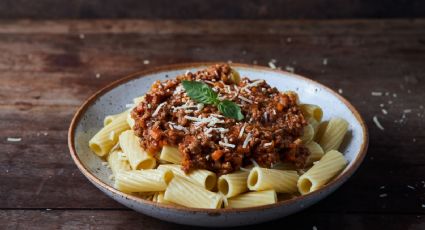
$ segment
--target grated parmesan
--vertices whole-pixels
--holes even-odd
[[[239,133],[238,138],[242,137],[243,134],[246,126],[248,124],[246,123],[245,122],[241,129]]]
[[[410,109],[407,109],[403,110],[403,113],[411,113],[413,111]]]
[[[382,198],[389,196],[385,193],[382,194],[380,194],[379,197]]]
[[[238,98],[244,101],[252,104],[253,102],[253,101],[247,98],[240,95],[239,94]]]
[[[220,141],[219,140],[219,145],[226,147],[233,148],[235,148],[235,145],[233,144],[227,143]]]
[[[268,142],[270,143],[265,143],[264,146],[265,147],[271,146],[273,142]]]
[[[152,115],[152,117],[154,117],[158,114],[160,110],[166,103],[167,102],[162,102],[164,103],[159,104]]]
[[[7,139],[8,142],[20,142],[22,139],[23,138],[19,138],[9,137]]]
[[[377,115],[373,116],[373,121],[378,128],[382,130],[384,130],[384,128],[380,123],[378,120],[377,116],[375,116]]]
[[[389,114],[388,113],[386,109],[382,109],[382,113],[385,115]]]
[[[252,135],[251,133],[247,133],[249,134],[247,135],[245,140],[244,141],[242,148],[246,148],[248,144],[251,139]]]
[[[371,92],[371,95],[374,96],[381,96],[384,94],[381,92]]]
[[[271,62],[268,62],[269,67],[273,69],[276,69],[277,68],[274,62],[273,61],[269,61]]]

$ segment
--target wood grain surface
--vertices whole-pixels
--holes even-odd
[[[370,147],[364,163],[350,180],[332,195],[305,211],[277,221],[245,228],[294,226],[298,229],[355,229],[425,229],[425,20],[352,20],[324,21],[149,21],[145,20],[43,21],[0,21],[0,224],[0,228],[21,229],[31,228],[48,229],[64,228],[69,229],[130,229],[134,228],[153,229],[186,229],[190,227],[163,222],[131,211],[105,196],[84,178],[69,156],[66,140],[69,123],[78,106],[93,93],[112,81],[132,72],[161,65],[185,62],[214,61],[229,61],[265,65],[274,58],[278,67],[295,69],[295,73],[307,76],[341,92],[364,116],[370,131]],[[385,129],[381,131],[372,121],[373,115],[377,117]],[[9,142],[8,137],[22,138],[21,142]],[[372,92],[382,92],[383,96],[372,96]]]
[[[70,0],[63,1],[52,0],[1,0],[0,5],[0,19],[101,19],[122,18],[157,19],[330,19],[353,18],[410,18],[425,17],[425,1],[421,0],[317,0],[313,1],[307,0],[212,0],[205,1],[199,0],[186,0],[182,1],[170,0]]]

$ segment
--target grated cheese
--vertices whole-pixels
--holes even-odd
[[[407,185],[408,188],[414,190],[415,190],[415,187],[411,186],[412,185]]]
[[[410,109],[406,109],[402,111],[405,113],[411,113],[413,111]]]
[[[285,69],[286,70],[292,73],[296,72],[295,71],[294,67],[288,66],[286,66]]]
[[[216,117],[210,115],[210,116],[206,118],[197,117],[187,116],[187,115],[183,118],[186,118],[188,120],[195,121],[194,125],[197,126],[199,126],[203,124],[207,124],[210,127],[215,125],[216,124],[220,123],[224,123],[224,121],[219,119]]]
[[[243,134],[246,126],[248,124],[246,123],[245,122],[241,129],[239,133],[238,138],[242,137]]]
[[[253,87],[255,87],[264,82],[264,80],[262,79],[260,80],[258,80],[251,83],[243,87],[242,89],[248,92],[248,93],[252,93],[251,92],[248,88]]]
[[[344,93],[343,92],[343,91],[340,87],[338,90],[339,95],[340,94]]]
[[[253,101],[247,98],[240,95],[239,94],[238,98],[244,101],[252,104],[253,102]]]
[[[275,63],[271,61],[269,62],[268,63],[269,67],[273,69],[276,69],[277,68],[275,64],[273,64]]]
[[[386,109],[382,109],[382,113],[385,115],[389,114],[388,113]]]
[[[374,96],[381,96],[384,94],[381,92],[371,92],[371,95]]]
[[[162,102],[164,103],[159,104],[152,115],[152,117],[154,117],[158,114],[160,110],[166,103],[167,102]]]
[[[382,130],[384,130],[384,128],[380,123],[378,120],[377,116],[375,116],[377,115],[373,116],[373,121],[378,128]]]
[[[264,112],[263,117],[264,115],[265,122],[269,121],[268,120],[268,113],[266,112]]]
[[[245,140],[244,141],[242,148],[246,148],[248,144],[251,139],[252,135],[253,134],[249,133],[248,134]]]
[[[23,138],[19,138],[9,137],[7,139],[8,142],[20,142],[22,139]]]
[[[379,197],[382,198],[389,196],[385,193],[382,194],[380,194]]]
[[[235,145],[233,144],[227,143],[220,141],[219,140],[219,145],[226,147],[233,148],[235,148]]]
[[[273,142],[268,142],[270,143],[265,143],[264,146],[266,147],[271,146]]]

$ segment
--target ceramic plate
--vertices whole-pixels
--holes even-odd
[[[191,63],[155,68],[151,70],[143,71],[132,74],[107,86],[99,91],[87,100],[76,113],[71,123],[68,136],[68,142],[71,155],[76,164],[83,174],[98,188],[113,199],[130,208],[147,215],[163,220],[182,224],[213,227],[218,226],[237,226],[258,223],[283,217],[307,208],[330,194],[343,184],[357,169],[365,156],[368,144],[368,132],[362,117],[351,104],[334,91],[316,82],[301,76],[278,70],[273,70],[265,67],[237,64],[231,64],[242,76],[246,76],[252,79],[265,79],[269,85],[277,87],[280,91],[292,90],[297,92],[302,103],[310,103],[320,105],[324,112],[324,120],[334,117],[341,117],[349,122],[349,130],[340,150],[345,156],[349,163],[343,172],[324,187],[310,194],[279,202],[275,204],[258,207],[239,209],[201,209],[169,206],[144,200],[135,196],[123,193],[113,188],[112,182],[109,178],[111,171],[102,164],[102,160],[92,153],[88,146],[88,141],[103,125],[103,118],[107,115],[117,113],[126,109],[125,105],[132,102],[133,98],[146,93],[154,81],[172,78],[187,71],[197,71],[213,64],[214,63]]]

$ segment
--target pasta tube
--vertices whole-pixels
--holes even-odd
[[[324,154],[324,152],[321,146],[317,143],[313,141],[312,141],[304,145],[309,150],[310,154],[307,159],[306,161],[306,165],[308,166],[313,164],[313,162],[320,160]]]
[[[314,129],[312,125],[309,124],[305,126],[303,130],[303,134],[300,139],[301,139],[303,143],[307,143],[313,139],[314,135]]]
[[[174,176],[171,170],[162,170],[151,169],[147,170],[138,170],[124,171],[122,170],[117,173],[115,177],[115,182],[114,187],[119,190],[123,192],[146,192],[165,191],[169,182]]]
[[[208,190],[212,190],[215,186],[217,181],[217,178],[215,173],[208,170],[201,169],[193,170],[188,174],[187,174],[182,170],[181,169],[181,165],[169,164],[162,164],[164,165],[159,165],[158,169],[160,170],[165,169],[171,170],[175,175],[179,175],[179,176],[192,182]]]
[[[264,190],[266,191],[250,192],[228,199],[227,204],[224,206],[227,208],[243,208],[259,206],[271,204],[273,204],[277,202],[277,196],[275,191],[273,190]]]
[[[162,160],[176,164],[181,164],[182,160],[182,157],[177,147],[167,146],[163,146],[160,156],[160,160]]]
[[[109,124],[115,119],[127,112],[128,111],[125,111],[117,114],[109,115],[104,118],[104,126],[107,126]]]
[[[132,118],[130,113],[128,113],[127,116],[126,120],[131,129],[133,129],[133,128],[135,124],[135,120]]]
[[[129,162],[133,170],[144,169],[151,169],[156,166],[156,162],[155,158],[142,149],[139,142],[139,137],[135,136],[133,130],[127,130],[122,133],[119,137],[119,142],[120,146],[124,153],[128,156]]]
[[[320,123],[315,119],[311,117],[309,117],[308,119],[307,117],[308,124],[312,126],[314,131],[314,133],[315,135],[318,131],[319,125]]]
[[[247,180],[249,173],[250,172],[246,172],[240,171],[242,172],[237,172],[223,175],[219,177],[218,182],[218,191],[228,198],[236,196],[248,190],[247,184]]]
[[[343,119],[339,118],[334,118],[329,121],[329,122],[319,142],[325,152],[327,152],[330,150],[338,150],[348,129],[348,122]]]
[[[174,204],[170,202],[165,200],[164,197],[164,192],[157,192],[153,197],[152,201],[159,203],[166,204]]]
[[[314,164],[312,168],[311,168],[304,174],[300,177],[297,183],[298,189],[301,194],[306,194],[316,190],[320,188],[324,185],[339,173],[344,168],[347,163],[347,161],[341,153],[335,150],[331,150],[324,155],[321,160]]]
[[[321,108],[319,106],[311,104],[301,104],[300,107],[301,111],[306,118],[310,117],[314,118],[317,122],[320,122],[321,121],[323,116],[323,112]]]
[[[99,156],[105,156],[117,142],[120,134],[124,131],[130,128],[126,121],[126,117],[127,117],[126,113],[122,113],[114,119],[106,126],[96,133],[94,137],[89,141],[89,148]]]
[[[121,170],[127,171],[131,170],[130,166],[127,160],[124,159],[119,155],[123,153],[120,151],[112,151],[108,156],[108,163],[111,169],[114,176],[117,175],[115,174]]]
[[[287,171],[255,167],[250,171],[247,182],[248,186],[250,190],[258,191],[272,189],[279,193],[293,193],[297,191],[297,182],[299,177],[296,171]]]
[[[223,199],[221,195],[207,190],[177,175],[172,179],[167,188],[164,195],[164,199],[167,201],[188,207],[201,208],[207,208],[214,209],[221,208]]]

